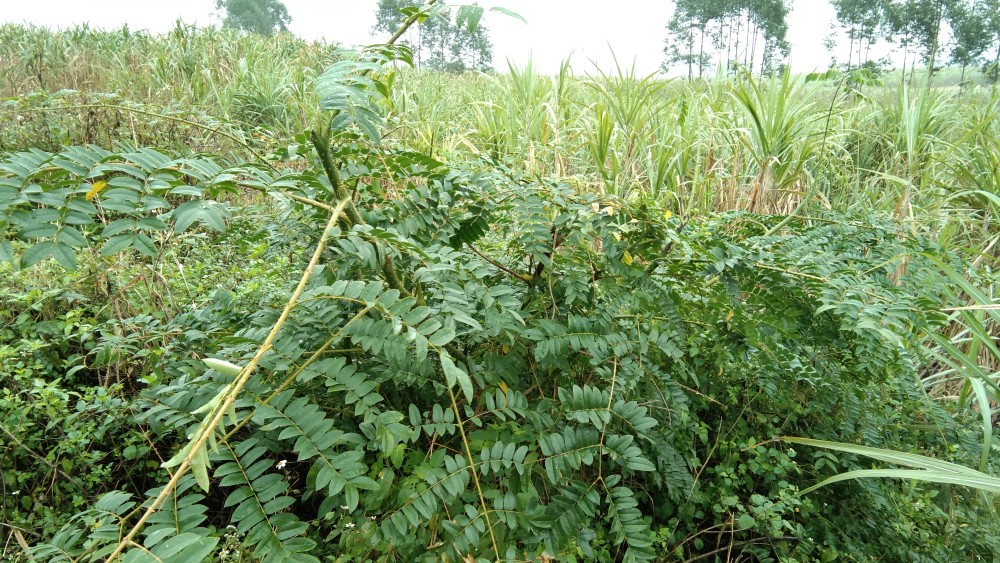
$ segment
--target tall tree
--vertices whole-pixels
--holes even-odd
[[[695,0],[678,0],[672,17],[667,24],[668,34],[664,51],[666,58],[662,66],[665,71],[676,64],[686,65],[689,80],[694,78],[694,71],[697,67],[698,78],[702,77],[704,72],[710,65],[710,57],[706,50],[706,40],[709,34],[708,24],[718,17],[719,3]]]
[[[414,26],[403,40],[414,52],[414,60],[417,67],[450,72],[461,72],[469,70],[487,70],[492,67],[493,47],[489,39],[487,30],[480,21],[476,26],[469,26],[456,21],[450,8],[444,4],[439,4],[432,8],[429,17],[418,26]],[[424,3],[419,0],[379,0],[376,12],[376,23],[372,32],[390,33],[398,29],[405,18],[407,11],[419,8]]]
[[[216,9],[225,11],[223,26],[243,30],[262,35],[269,36],[279,31],[287,31],[287,26],[291,21],[286,6],[279,0],[216,0]]]
[[[870,50],[873,44],[881,37],[883,30],[887,23],[887,0],[832,0],[832,4],[836,11],[837,25],[845,34],[849,41],[846,67],[862,66],[868,63]]]
[[[779,70],[780,61],[787,58],[790,48],[787,38],[788,27],[787,18],[790,12],[790,4],[784,0],[751,0],[751,4],[754,23],[764,41],[761,65],[762,72],[773,72]],[[756,45],[757,35],[755,31],[754,40]]]
[[[764,72],[773,70],[788,51],[786,19],[789,11],[787,0],[677,0],[674,13],[667,26],[669,33],[664,50],[666,57],[663,66],[665,70],[679,64],[687,65],[689,77],[693,77],[696,66],[700,77],[711,61],[712,54],[706,50],[706,40],[710,40],[708,47],[714,49],[717,63],[730,70],[740,65],[752,71],[757,68]]]
[[[943,25],[961,0],[896,0],[889,4],[887,13],[889,25],[894,33],[901,36],[901,45],[904,50],[904,72],[906,61],[905,57],[911,45],[917,48],[922,62],[927,66],[929,79],[935,68],[943,34]]]
[[[989,47],[993,38],[989,32],[990,18],[989,9],[997,10],[996,2],[984,2],[976,0],[970,2],[957,2],[948,15],[948,22],[952,30],[952,38],[950,58],[951,63],[962,67],[962,80],[964,80],[967,67],[982,62],[983,55]]]
[[[984,8],[986,27],[986,34],[990,39],[986,52],[992,51],[992,61],[987,56],[987,61],[982,68],[983,73],[989,82],[994,84],[1000,81],[1000,2],[985,2]]]

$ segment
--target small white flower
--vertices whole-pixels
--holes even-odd
[[[280,470],[285,468],[287,464],[287,460],[281,460],[276,464],[275,468]]]
[[[13,496],[19,495],[21,491],[20,490],[16,490],[10,493]]]
[[[370,516],[369,518],[373,521],[374,521],[378,518],[375,516]]]
[[[349,522],[345,524],[345,528],[353,528],[356,526],[353,522]]]

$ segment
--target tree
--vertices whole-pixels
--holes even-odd
[[[856,59],[857,66],[863,66],[869,62],[869,54],[871,47],[880,37],[887,21],[887,0],[832,0],[832,4],[836,11],[837,22],[839,27],[845,32],[849,40],[849,47],[846,65],[849,70]]]
[[[782,0],[750,0],[750,18],[755,27],[754,41],[751,51],[751,62],[755,51],[758,29],[764,40],[762,52],[761,72],[773,72],[778,70],[780,66],[779,61],[787,57],[790,47],[787,38],[788,27],[787,18],[790,11],[790,4]]]
[[[467,25],[453,17],[452,11],[447,5],[437,4],[428,11],[428,17],[418,26],[412,27],[402,41],[413,49],[415,66],[427,69],[459,73],[469,70],[486,71],[492,67],[493,47],[486,28],[480,22],[475,25]],[[399,28],[409,11],[419,9],[424,4],[419,0],[379,0],[373,32],[389,33]]]
[[[704,71],[710,66],[710,55],[705,52],[706,40],[709,33],[708,26],[717,16],[716,11],[719,7],[711,2],[702,2],[695,0],[678,0],[673,16],[667,25],[669,33],[664,50],[666,57],[662,67],[665,71],[675,64],[686,64],[689,80],[693,79],[695,66],[698,70],[698,77],[702,78]],[[695,46],[697,40],[697,53]]]
[[[678,63],[687,65],[689,77],[693,77],[694,66],[698,67],[699,78],[711,60],[711,53],[706,51],[706,39],[711,40],[710,48],[714,48],[718,64],[728,69],[741,65],[751,71],[758,66],[763,73],[777,68],[777,61],[788,52],[788,44],[786,39],[788,7],[786,0],[677,0],[674,14],[667,27],[670,32],[664,50],[666,57],[663,66],[665,70]]]
[[[994,50],[992,61],[984,63],[982,70],[988,82],[994,84],[1000,81],[1000,3],[992,2],[985,2],[984,10],[985,16],[986,30],[985,35],[989,37],[989,44],[993,45],[988,47],[985,51]]]
[[[919,49],[921,60],[929,68],[928,80],[935,69],[935,65],[941,42],[942,28],[949,15],[954,12],[960,0],[898,0],[888,4],[887,20],[893,33],[902,35],[901,44],[904,50],[904,72],[906,60],[905,56],[912,44]]]
[[[276,32],[287,31],[287,26],[291,21],[286,6],[279,0],[216,0],[216,9],[225,11],[223,26],[268,36],[272,35]]]
[[[948,21],[953,33],[950,57],[952,63],[962,67],[962,79],[964,82],[966,67],[980,63],[983,55],[989,46],[992,38],[988,31],[990,22],[990,13],[986,10],[991,9],[996,10],[995,3],[975,1],[971,3],[963,2],[956,4],[949,15]],[[991,8],[987,8],[987,4],[992,4]]]

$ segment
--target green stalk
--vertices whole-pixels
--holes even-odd
[[[212,411],[209,424],[192,440],[189,453],[180,464],[169,481],[128,533],[106,559],[106,563],[112,563],[130,544],[149,518],[153,515],[174,491],[180,479],[191,467],[191,462],[213,434],[227,412],[233,405],[240,392],[254,372],[265,353],[271,349],[277,336],[304,290],[327,245],[329,238],[348,201],[342,200],[330,216],[309,263],[304,271],[296,288],[269,333],[253,358],[242,370],[223,399]]]

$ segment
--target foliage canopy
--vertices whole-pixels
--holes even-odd
[[[503,163],[508,139],[494,138],[494,152],[446,162],[394,137],[396,62],[413,60],[410,47],[387,44],[343,54],[315,80],[322,122],[264,158],[239,160],[129,145],[16,151],[0,157],[0,267],[12,281],[0,291],[0,422],[5,494],[3,521],[17,531],[37,529],[28,552],[41,561],[188,561],[209,558],[271,561],[366,560],[674,560],[728,555],[759,560],[899,559],[974,560],[999,552],[993,501],[963,489],[833,477],[872,471],[868,457],[960,472],[954,465],[883,449],[912,450],[991,472],[992,422],[972,409],[951,409],[927,395],[921,380],[929,366],[961,381],[962,405],[995,398],[995,377],[983,372],[964,334],[987,334],[986,310],[943,311],[960,291],[986,304],[955,256],[886,215],[813,210],[810,215],[696,211],[649,189],[616,189],[623,169],[613,142],[638,147],[647,131],[623,126],[661,86],[620,74],[594,85],[608,142],[595,148],[608,190],[585,190],[561,178],[529,173]],[[797,83],[786,76],[765,84],[744,76],[729,96],[741,124],[731,133],[749,157],[754,193],[779,202],[808,176],[804,162],[825,150]],[[791,447],[788,436],[866,445],[830,452]],[[931,167],[921,149],[931,133],[910,138],[906,175]],[[965,328],[956,347],[942,332],[957,319]],[[991,354],[990,337],[976,340]]]
[[[280,0],[216,0],[216,9],[225,11],[223,22],[224,27],[229,27],[262,35],[269,36],[280,31],[287,31],[287,25],[291,22],[291,18],[284,3]]]

